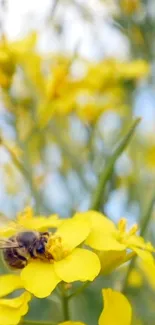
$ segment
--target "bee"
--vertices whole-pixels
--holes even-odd
[[[15,269],[21,269],[25,267],[30,259],[37,259],[35,258],[44,259],[52,259],[52,256],[49,256],[49,253],[46,252],[46,247],[50,233],[49,232],[27,231],[22,231],[20,232],[19,232],[15,235],[7,239],[0,239],[0,248],[1,248],[3,252],[3,256],[4,260],[9,267]]]

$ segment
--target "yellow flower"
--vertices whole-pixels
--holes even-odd
[[[102,292],[104,303],[104,308],[99,318],[98,325],[129,325],[131,324],[132,310],[130,305],[127,299],[122,293],[115,291],[111,289],[103,289]],[[72,321],[68,321],[64,322],[59,324],[60,325],[85,325],[84,323]]]
[[[18,214],[16,219],[17,220],[8,222],[6,226],[0,228],[0,236],[5,237],[9,237],[16,233],[17,231],[26,230],[31,230],[44,231],[49,229],[50,228],[57,228],[62,222],[63,221],[59,219],[57,215],[52,215],[47,217],[41,216],[36,216],[36,218],[33,214],[33,211],[31,207],[27,207],[24,211]]]
[[[30,53],[34,47],[36,42],[36,33],[31,33],[25,38],[19,41],[15,42],[8,43],[6,39],[2,38],[1,42],[0,43],[0,86],[4,88],[6,88],[10,87],[12,80],[13,75],[15,72],[16,64],[22,61],[25,56],[25,55],[29,53],[29,57],[31,58]]]
[[[0,277],[0,325],[10,325],[15,325],[19,323],[22,316],[24,316],[28,311],[28,302],[30,301],[31,297],[30,293],[26,292],[15,298],[1,298],[9,294],[18,289],[24,288],[21,279],[18,275],[13,275],[9,274],[11,275],[4,275]]]
[[[69,219],[64,222],[59,228],[55,234],[51,236],[49,240],[48,249],[48,254],[52,255],[53,259],[51,263],[47,261],[35,260],[31,260],[25,268],[21,272],[21,278],[24,284],[25,289],[29,291],[39,298],[45,297],[51,294],[51,293],[59,282],[63,281],[69,283],[76,281],[93,281],[95,277],[99,274],[100,270],[100,263],[99,259],[96,254],[89,250],[81,248],[77,248],[87,237],[89,233],[90,229],[90,223],[86,220],[82,220]]]
[[[127,223],[127,219],[120,219],[119,224],[118,222],[118,227],[110,220],[100,213],[93,211],[86,212],[80,213],[75,214],[74,219],[83,219],[91,221],[91,231],[86,240],[85,243],[89,246],[96,250],[100,251],[113,252],[113,256],[112,261],[114,260],[114,252],[119,252],[120,252],[120,258],[122,256],[122,262],[124,262],[124,256],[121,253],[129,249],[139,256],[143,260],[149,264],[154,266],[154,260],[152,254],[151,254],[154,250],[153,246],[149,243],[145,243],[144,239],[136,234],[138,228],[135,224],[128,232],[126,229]],[[117,253],[116,259],[118,259],[119,254]],[[121,265],[120,261],[119,262]]]

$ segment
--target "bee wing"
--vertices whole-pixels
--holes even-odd
[[[8,239],[2,238],[0,238],[0,249],[13,248],[19,248],[20,247],[17,241],[12,241]]]

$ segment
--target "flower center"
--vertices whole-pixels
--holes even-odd
[[[47,253],[51,256],[53,260],[58,261],[59,261],[66,257],[69,253],[69,252],[64,246],[63,241],[62,243],[62,238],[56,235],[51,235],[48,241],[46,248]]]

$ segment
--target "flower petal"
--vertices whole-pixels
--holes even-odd
[[[63,241],[65,246],[70,250],[74,249],[76,247],[82,243],[87,237],[90,231],[90,225],[89,221],[82,219],[77,219],[71,218],[73,219],[68,219],[63,222],[63,223],[59,228],[56,233],[57,236],[62,238],[62,242]]]
[[[101,251],[112,251],[110,250],[117,251],[121,251],[126,249],[126,246],[118,241],[117,240],[112,233],[105,233],[101,230],[103,229],[99,229],[97,230],[92,231],[88,237],[85,242],[86,244],[94,249]]]
[[[61,280],[60,279],[56,274],[54,270],[53,264],[43,262],[43,261],[36,260],[29,263],[21,272],[21,278],[23,282],[25,289],[27,290],[39,298],[43,298],[49,296],[56,286]]]
[[[124,251],[99,251],[97,254],[100,260],[101,264],[101,272],[99,273],[105,274],[103,275],[111,273],[112,271],[123,263],[124,263],[125,258],[127,255],[126,250],[122,250]]]
[[[17,216],[17,225],[25,228],[26,229],[41,230],[45,230],[51,228],[57,228],[62,223],[62,219],[61,221],[56,214],[47,217],[41,216],[36,216],[36,218],[33,214],[33,211],[31,207],[27,207],[26,209]]]
[[[64,281],[68,283],[76,281],[93,281],[95,277],[99,274],[100,270],[100,263],[99,259],[96,254],[88,250],[79,248],[76,248],[72,253],[62,260],[54,263],[54,266],[56,274]]]
[[[51,228],[57,228],[62,222],[58,217],[57,215],[52,215],[49,217],[35,217],[32,219],[27,219],[20,221],[20,225],[23,227],[27,229],[38,230],[45,230]]]
[[[141,271],[142,271],[147,281],[151,287],[155,290],[155,264],[151,265],[144,262],[146,261],[140,260],[139,261],[138,267],[139,266]]]
[[[0,297],[6,296],[7,295],[15,290],[22,288],[23,288],[23,284],[21,279],[20,276],[13,274],[8,274],[6,275],[1,275],[0,278]]]
[[[151,243],[147,242],[144,241],[143,237],[142,237],[135,235],[130,235],[132,236],[127,236],[126,239],[126,244],[128,247],[132,247],[130,246],[134,247],[134,246],[138,248],[145,249],[151,252],[154,252],[155,250]]]
[[[113,250],[123,250],[127,247],[124,245],[119,243],[116,238],[117,230],[114,223],[102,214],[98,212],[89,210],[88,212],[76,213],[73,219],[86,220],[90,222],[91,226],[91,231],[86,240],[85,243],[91,247],[97,250],[106,250],[104,251]]]
[[[131,323],[132,312],[131,307],[127,299],[122,293],[114,291],[110,289],[103,289],[102,291],[104,302],[104,309],[101,314],[99,320],[99,325],[108,325],[106,324],[113,325],[130,325]]]
[[[30,293],[26,292],[20,296],[16,298],[10,299],[0,299],[0,324],[3,325],[11,325],[9,324],[14,325],[18,324],[22,316],[26,314],[28,310],[28,302],[30,301],[31,297]]]
[[[74,218],[79,219],[84,219],[90,222],[91,224],[91,229],[92,231],[102,229],[105,233],[110,232],[114,232],[116,229],[115,224],[109,219],[103,215],[103,214],[96,211],[90,210],[91,211],[76,213],[74,217]]]
[[[151,266],[149,267],[154,266],[155,268],[155,265],[153,255],[149,252],[138,248],[132,247],[131,247],[136,253],[143,261],[144,262],[149,265]]]

